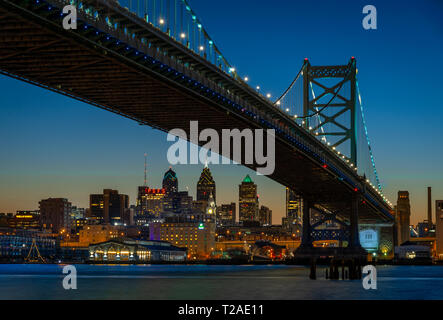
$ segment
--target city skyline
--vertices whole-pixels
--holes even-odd
[[[252,85],[260,85],[264,93],[269,92],[275,97],[284,90],[293,78],[302,60],[308,56],[313,63],[343,63],[352,55],[356,56],[359,70],[359,81],[363,96],[368,126],[377,166],[385,192],[390,200],[395,204],[398,190],[410,191],[412,213],[411,222],[415,223],[426,218],[426,187],[433,186],[433,200],[443,199],[443,180],[440,160],[443,152],[429,137],[441,137],[443,129],[438,121],[443,113],[437,97],[429,93],[438,92],[438,75],[443,68],[439,53],[442,45],[439,36],[443,26],[437,14],[441,8],[441,3],[429,0],[404,6],[374,1],[380,15],[379,30],[371,32],[361,29],[363,1],[353,1],[345,10],[323,1],[325,19],[334,15],[330,30],[319,28],[302,13],[315,4],[281,3],[278,8],[260,1],[254,8],[229,0],[225,6],[214,12],[210,3],[193,0],[192,6],[204,19],[205,25],[239,73],[249,77]],[[167,144],[165,134],[110,113],[1,75],[0,80],[3,90],[0,122],[1,144],[0,195],[0,211],[10,212],[35,208],[39,200],[49,197],[66,197],[76,205],[86,207],[87,196],[107,188],[117,189],[135,199],[137,185],[143,185],[143,153],[148,151],[151,170],[147,172],[156,187],[161,185],[161,176],[165,169]],[[284,215],[285,188],[267,178],[254,175],[263,203],[273,209],[274,223],[279,223]],[[238,183],[238,177],[253,173],[248,169],[235,166],[211,166],[220,191],[217,203],[228,203],[237,198],[230,188]],[[175,166],[182,188],[189,186],[190,193],[195,199],[195,183],[202,166]],[[419,115],[425,105],[431,108],[433,116],[425,120]],[[403,91],[413,79],[428,79],[422,82],[417,81],[415,90]],[[246,57],[238,47],[248,46],[254,54]],[[423,60],[432,61],[432,68],[423,68]],[[228,25],[223,22],[228,15],[234,23]],[[336,37],[338,31],[346,30],[345,37]],[[261,39],[271,36],[274,46]],[[270,59],[274,53],[280,55],[280,59]],[[418,13],[427,19],[414,19]],[[330,46],[335,46],[333,53],[326,49]],[[309,36],[304,34],[303,29],[309,29]],[[316,43],[321,34],[322,43]]]
[[[90,197],[93,193],[86,195],[86,200],[83,199],[78,201],[74,200],[68,195],[64,196],[60,195],[56,196],[49,195],[43,198],[42,199],[57,198],[65,198],[73,204],[71,205],[81,208],[90,208]],[[197,184],[200,178],[196,178],[196,182],[194,188],[192,188],[189,186],[181,186],[180,181],[180,175],[174,170],[174,166],[169,166],[166,172],[172,169],[177,174],[178,186],[178,191],[188,191],[190,196],[192,196],[193,200],[197,202]],[[109,188],[104,186],[104,187],[94,193],[99,193],[106,189],[114,189],[121,194],[125,194],[129,196],[129,205],[136,205],[137,199],[137,194],[138,190],[134,192],[127,191],[123,191],[117,188]],[[161,176],[160,183],[154,184],[150,184],[151,180],[148,173],[147,177],[147,188],[162,188],[161,183],[163,179],[163,172],[159,175]],[[226,204],[235,203],[238,207],[239,200],[237,191],[233,193],[236,193],[236,198],[235,198],[221,202],[216,202],[216,205],[219,206]],[[17,211],[24,210],[38,210],[38,204],[41,200],[40,198],[37,202],[36,208],[30,209],[18,209],[10,211],[0,211],[4,213],[11,213],[15,214]],[[244,176],[235,186],[235,187],[244,180]],[[260,201],[260,205],[264,205],[269,206],[264,203]],[[281,224],[281,220],[274,223],[275,224]],[[155,181],[159,181],[158,176],[155,180]],[[214,179],[216,184],[217,184],[216,178]],[[137,189],[139,186],[134,187]],[[258,191],[260,188],[258,185]],[[270,209],[273,210],[272,206]],[[202,167],[205,168],[206,165]]]

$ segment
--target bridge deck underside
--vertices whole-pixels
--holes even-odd
[[[230,113],[218,105],[186,89],[164,79],[160,79],[153,74],[111,54],[104,54],[103,50],[69,37],[67,32],[57,32],[35,20],[24,18],[22,14],[14,13],[0,6],[0,70],[31,81],[35,84],[90,102],[98,106],[166,131],[175,128],[182,128],[188,132],[190,120],[198,120],[200,129],[213,128],[220,132],[224,129],[241,129],[259,126],[238,115]],[[333,211],[339,211],[341,216],[348,218],[352,193],[346,185],[320,166],[279,139],[276,140],[276,170],[270,178],[304,195],[314,196],[315,202]],[[361,203],[359,210],[361,220],[377,220],[378,216],[373,208]]]

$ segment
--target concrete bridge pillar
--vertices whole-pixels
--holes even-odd
[[[312,247],[311,226],[310,219],[310,215],[311,201],[308,199],[304,198],[303,201],[303,213],[302,228],[303,226],[302,234],[302,238],[301,245],[299,246],[306,247]]]
[[[359,236],[358,216],[359,216],[358,212],[359,198],[360,198],[358,194],[354,194],[352,197],[351,204],[350,228],[350,238],[349,247],[354,248],[361,248],[361,246]]]

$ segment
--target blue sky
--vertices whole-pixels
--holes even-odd
[[[409,1],[382,1],[336,0],[302,1],[226,0],[222,2],[190,0],[190,4],[220,49],[241,75],[249,76],[252,86],[260,85],[265,91],[277,96],[287,87],[300,68],[304,58],[308,57],[313,65],[346,64],[352,55],[357,58],[359,83],[366,115],[366,119],[377,167],[385,192],[391,201],[395,203],[397,190],[410,190],[414,224],[426,216],[426,186],[432,186],[434,199],[443,199],[442,136],[443,105],[439,96],[443,86],[439,77],[443,71],[443,3],[437,0]],[[88,194],[98,192],[104,188],[114,188],[129,195],[131,202],[135,201],[136,186],[143,184],[143,153],[149,153],[149,180],[152,187],[160,186],[162,176],[169,166],[166,159],[167,143],[165,134],[99,109],[0,75],[0,212],[38,208],[38,200],[48,197],[67,197],[76,205],[88,207]],[[211,169],[217,183],[217,199],[219,204],[238,200],[238,185],[249,170],[238,166],[216,166]],[[253,180],[258,183],[261,202],[274,210],[274,223],[279,223],[284,213],[284,188],[264,177],[252,175]],[[189,188],[192,195],[202,166],[177,166],[180,189]],[[362,28],[362,8],[367,4],[375,5],[378,13],[378,29],[367,31]]]

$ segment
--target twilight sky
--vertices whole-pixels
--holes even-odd
[[[319,0],[315,1],[283,0],[225,0],[221,2],[201,0],[189,0],[190,4],[220,49],[241,75],[249,77],[252,86],[260,85],[264,90],[278,96],[290,83],[302,64],[304,57],[308,57],[313,65],[346,64],[352,55],[357,59],[359,84],[365,108],[366,119],[377,168],[385,193],[392,202],[396,202],[397,190],[410,190],[413,215],[411,221],[415,223],[426,217],[426,186],[433,186],[433,199],[443,199],[443,125],[443,104],[440,98],[442,88],[441,77],[443,70],[443,2],[437,0],[391,1],[385,0]],[[108,112],[0,75],[0,212],[13,212],[17,210],[38,209],[38,200],[50,197],[67,197],[75,206],[88,207],[89,193],[98,193],[104,188],[114,188],[130,196],[131,203],[135,203],[136,187],[143,184],[143,154],[147,151],[149,159],[149,186],[160,187],[163,174],[169,166],[166,159],[167,150],[170,145],[165,134]],[[238,201],[238,185],[247,173],[258,185],[261,203],[273,209],[273,223],[279,224],[284,213],[284,187],[243,167],[221,165],[210,167],[217,184],[217,204]],[[195,189],[202,165],[174,166],[178,176],[180,189],[185,190],[187,186],[194,197]],[[378,15],[378,29],[367,31],[362,28],[362,8],[368,4],[376,5]]]

